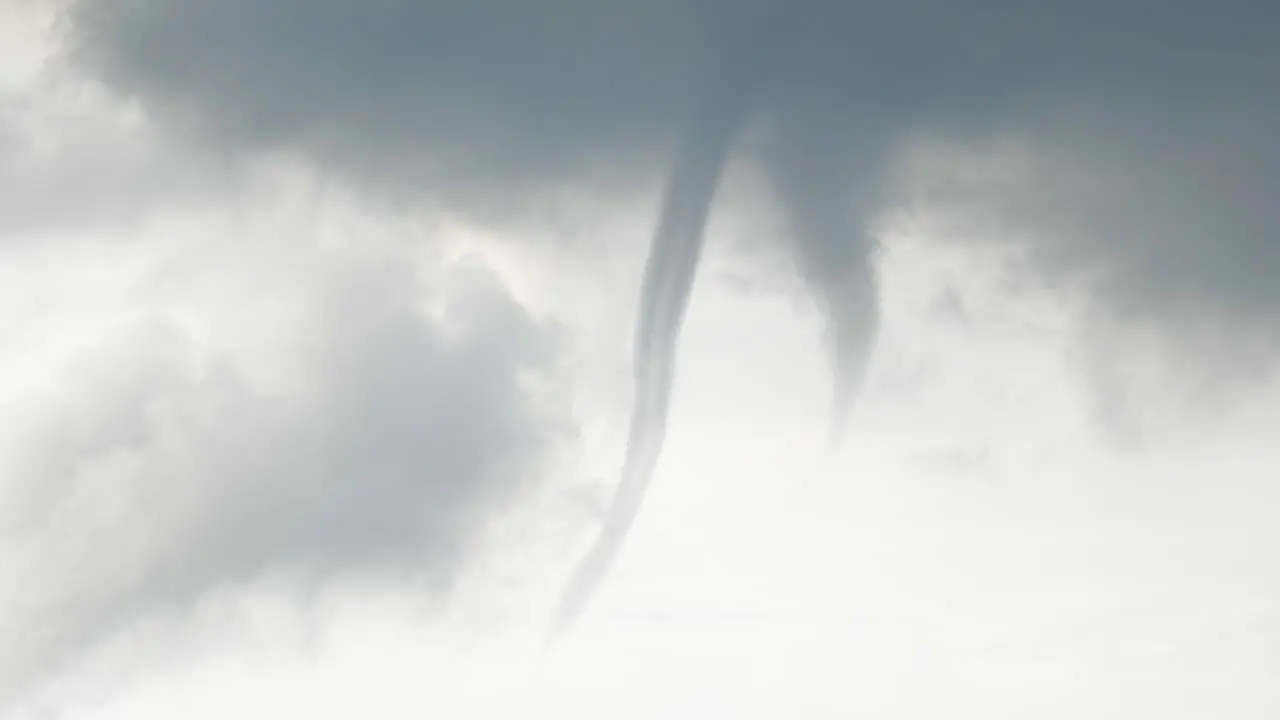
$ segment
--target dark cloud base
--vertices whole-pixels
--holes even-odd
[[[799,263],[830,306],[842,303],[830,277],[863,262],[869,218],[890,200],[881,191],[894,150],[922,133],[979,139],[1010,132],[1025,134],[1094,174],[1082,184],[1051,176],[1035,178],[1038,206],[1011,207],[999,197],[973,197],[1001,213],[1030,215],[1048,272],[1100,266],[1113,279],[1103,288],[1118,305],[1175,321],[1187,305],[1271,314],[1277,300],[1268,279],[1280,266],[1275,224],[1280,161],[1270,130],[1280,119],[1275,83],[1280,55],[1268,31],[1280,18],[1267,3],[1117,2],[839,2],[832,0],[623,0],[580,2],[465,0],[351,3],[334,0],[184,0],[164,3],[110,0],[74,4],[68,22],[71,57],[123,94],[139,99],[165,125],[192,133],[208,146],[247,152],[289,150],[321,161],[375,194],[441,205],[491,220],[537,209],[539,193],[569,184],[590,192],[635,191],[658,174],[724,58],[742,48],[742,38],[766,28],[757,52],[771,54],[753,111],[767,138],[760,158],[791,221]]]

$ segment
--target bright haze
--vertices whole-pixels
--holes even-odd
[[[1280,12],[1264,2],[825,0],[8,0],[0,14],[0,542],[0,718],[325,717],[1274,718],[1280,710],[1280,534],[1273,521],[1280,465],[1280,143]]]

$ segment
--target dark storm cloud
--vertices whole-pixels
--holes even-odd
[[[1222,318],[1245,312],[1273,324],[1277,298],[1268,279],[1280,263],[1273,223],[1279,159],[1269,128],[1277,126],[1275,10],[1258,2],[1005,2],[781,0],[377,0],[360,4],[336,0],[109,0],[80,4],[72,16],[72,53],[120,91],[138,98],[162,121],[225,148],[298,152],[340,171],[368,191],[414,197],[486,218],[519,215],[548,187],[617,192],[657,173],[676,147],[649,266],[667,272],[647,276],[638,343],[637,409],[658,408],[636,419],[630,446],[660,448],[662,407],[672,368],[644,347],[667,349],[676,338],[717,176],[736,129],[753,121],[761,134],[755,158],[772,185],[790,231],[786,243],[826,312],[835,379],[837,428],[855,392],[872,346],[876,321],[872,220],[888,201],[887,175],[900,148],[926,135],[975,142],[995,135],[1018,135],[1087,170],[1066,180],[1052,162],[1017,189],[1031,207],[1010,207],[1001,193],[973,192],[973,198],[1003,215],[1026,211],[1032,225],[1047,229],[1025,237],[1046,272],[1089,277],[1109,308],[1176,327],[1188,311]],[[755,73],[749,103],[717,84],[726,61]],[[717,108],[738,114],[715,133],[703,134],[695,119]],[[626,527],[639,499],[615,505],[613,527]],[[677,235],[686,263],[664,262]]]
[[[645,7],[619,2],[565,4],[480,2],[411,3],[382,0],[360,5],[340,2],[234,2],[84,4],[74,15],[75,50],[120,89],[147,100],[157,112],[196,132],[206,131],[237,148],[289,148],[316,154],[370,180],[415,184],[421,198],[440,197],[494,208],[521,201],[518,196],[493,194],[539,186],[580,173],[587,164],[602,169],[601,154],[638,163],[682,118],[701,86],[691,67],[706,68],[730,39],[714,7],[662,0]]]
[[[521,376],[547,369],[553,349],[544,330],[482,273],[461,282],[447,309],[448,330],[419,311],[414,285],[404,268],[359,262],[333,271],[298,339],[305,357],[295,389],[268,391],[257,388],[231,365],[199,356],[177,329],[163,328],[133,337],[93,376],[69,379],[62,402],[46,404],[48,419],[36,428],[7,473],[9,499],[0,547],[18,549],[22,561],[3,570],[6,582],[23,591],[4,595],[0,687],[10,690],[155,611],[185,606],[222,587],[250,582],[269,572],[284,571],[316,579],[394,569],[442,589],[452,580],[473,535],[527,481],[535,479],[556,426],[523,386]]]
[[[790,221],[798,262],[832,316],[833,346],[862,346],[874,314],[869,286],[870,216],[882,208],[884,172],[898,147],[925,133],[974,140],[1011,132],[1031,138],[1094,175],[1074,183],[1055,167],[1015,191],[1041,204],[1012,207],[999,195],[976,198],[1005,214],[1024,212],[1045,228],[1042,258],[1050,271],[1099,267],[1113,278],[1103,290],[1119,303],[1175,318],[1185,304],[1270,312],[1274,297],[1267,279],[1280,264],[1272,221],[1280,163],[1270,130],[1280,117],[1274,86],[1280,55],[1269,35],[1278,14],[1265,3],[1117,2],[840,2],[833,0],[392,1],[111,0],[82,4],[72,13],[72,53],[120,91],[141,99],[157,116],[224,147],[299,151],[343,170],[359,184],[493,217],[536,207],[540,192],[568,183],[607,193],[657,175],[726,56],[770,53],[751,111],[763,134],[758,156]],[[768,39],[743,52],[743,38],[763,29]]]

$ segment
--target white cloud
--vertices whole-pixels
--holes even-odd
[[[442,266],[370,243],[363,251],[284,242],[278,255],[240,254],[255,238],[209,244],[188,235],[168,262],[145,262],[121,285],[67,287],[44,308],[43,323],[26,327],[10,346],[19,369],[24,365],[21,338],[35,339],[26,352],[47,354],[18,375],[5,432],[4,617],[10,637],[1,665],[9,690],[161,609],[186,606],[218,588],[283,571],[314,579],[395,571],[437,590],[450,586],[475,536],[497,511],[542,477],[548,450],[562,437],[565,419],[533,382],[552,370],[556,349],[549,327],[531,317],[482,266]],[[83,264],[96,258],[165,258],[163,237],[100,252],[49,245],[55,263],[43,266],[41,248],[26,251],[26,270],[93,275]],[[28,288],[55,282],[38,274],[22,279]],[[102,339],[62,343],[68,332]]]

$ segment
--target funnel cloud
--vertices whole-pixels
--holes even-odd
[[[704,104],[679,147],[667,185],[644,276],[634,348],[634,399],[626,454],[619,482],[597,541],[572,575],[553,620],[552,637],[562,634],[584,608],[618,552],[640,508],[646,490],[652,478],[664,442],[680,327],[685,315],[703,244],[705,227],[725,161],[748,114],[765,50],[755,44],[746,46],[747,59],[729,63],[708,90]]]

